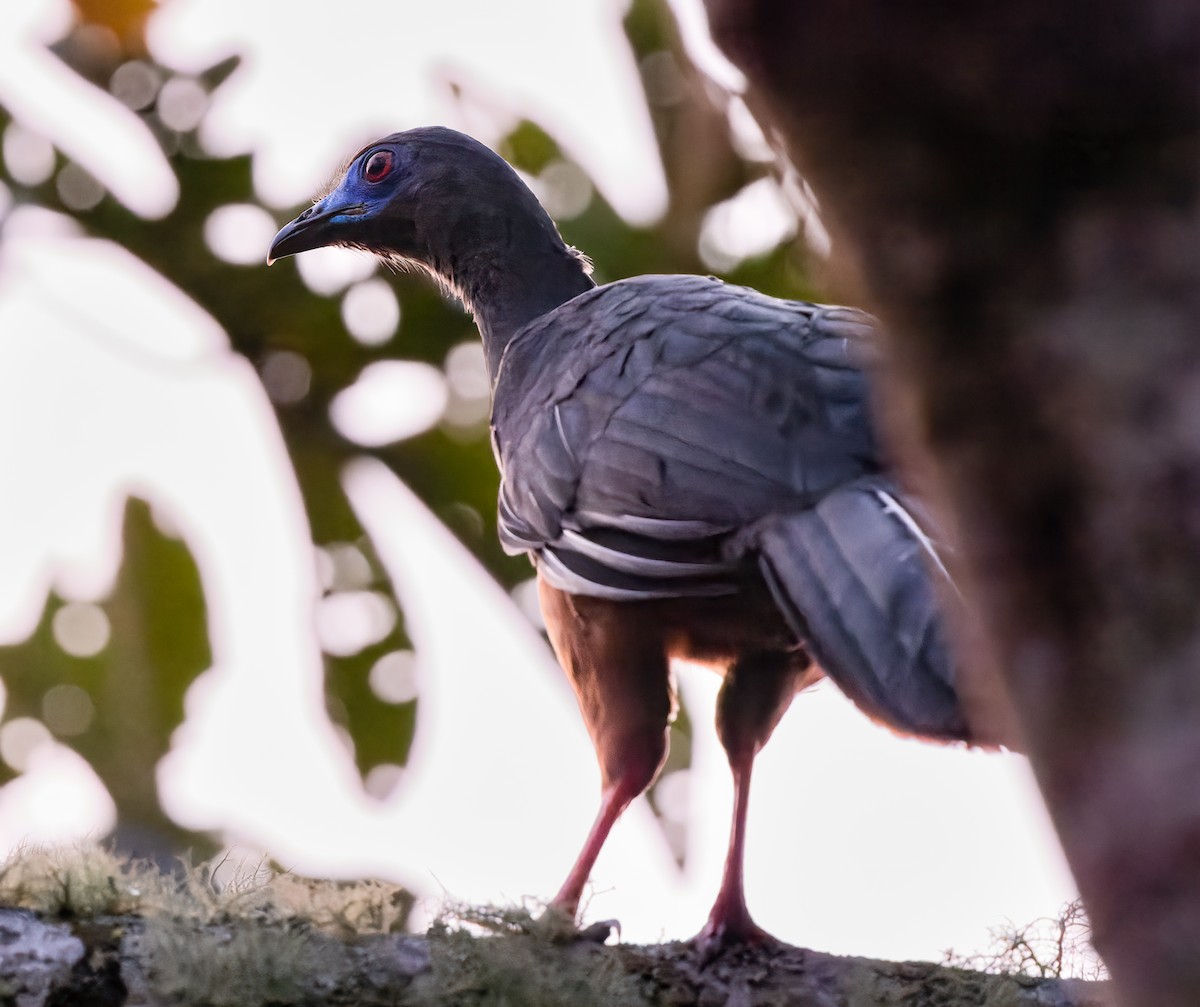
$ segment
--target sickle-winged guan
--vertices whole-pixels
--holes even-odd
[[[827,674],[867,714],[902,732],[931,738],[970,740],[941,626],[932,580],[946,575],[909,501],[887,470],[869,414],[867,373],[874,356],[872,318],[856,309],[779,300],[707,277],[651,274],[595,286],[587,259],[564,243],[551,219],[513,169],[484,145],[448,128],[419,128],[385,137],[357,153],[326,196],[282,229],[270,247],[270,260],[328,244],[363,248],[394,264],[421,266],[472,309],[483,341],[492,389],[492,437],[501,476],[498,530],[506,550],[529,554],[537,570],[541,605],[553,648],[572,683],[602,769],[602,798],[596,822],[554,903],[573,914],[600,848],[618,816],[654,779],[663,763],[675,698],[668,664],[673,656],[709,663],[724,675],[716,727],[736,783],[734,819],[723,883],[700,939],[709,945],[762,938],[745,905],[742,882],[744,832],[752,763],[797,692]]]

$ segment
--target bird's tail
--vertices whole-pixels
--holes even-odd
[[[955,667],[946,643],[933,578],[943,581],[944,595],[951,596],[956,592],[932,543],[897,488],[884,477],[859,479],[826,495],[813,509],[771,517],[739,535],[740,548],[757,550],[761,568],[780,609],[823,670],[864,711],[900,731],[935,738],[968,740],[971,734],[955,690]]]

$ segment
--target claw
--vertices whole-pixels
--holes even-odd
[[[537,932],[550,942],[556,944],[568,944],[577,942],[603,944],[615,933],[620,938],[621,928],[619,921],[613,919],[595,922],[583,927],[577,925],[574,914],[568,913],[562,906],[551,903],[537,919]]]
[[[598,921],[578,931],[577,940],[584,942],[591,942],[599,944],[605,944],[611,936],[615,935],[620,939],[621,929],[619,921],[613,920]]]

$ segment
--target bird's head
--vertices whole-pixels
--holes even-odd
[[[588,259],[564,243],[555,225],[526,184],[504,159],[471,137],[443,127],[424,127],[390,135],[364,147],[337,176],[326,194],[277,233],[268,252],[268,261],[323,246],[338,245],[368,250],[396,268],[423,268],[474,311],[491,357],[501,353],[506,339],[530,320],[593,286]]]
[[[388,239],[388,222],[384,218],[395,216],[403,200],[397,200],[406,180],[406,149],[397,135],[373,143],[360,151],[340,173],[326,192],[312,205],[283,227],[274,238],[268,253],[268,265],[282,257],[328,245],[351,245],[368,248]]]
[[[454,286],[459,278],[455,274],[459,260],[479,254],[503,236],[512,237],[514,221],[534,222],[557,234],[535,197],[507,162],[475,139],[445,127],[424,127],[390,135],[365,146],[338,175],[325,195],[280,230],[270,246],[268,261],[318,247],[337,245],[366,249],[395,264],[423,266]]]

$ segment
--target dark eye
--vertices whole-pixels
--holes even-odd
[[[369,183],[377,183],[389,175],[392,170],[394,162],[394,156],[392,152],[387,150],[378,150],[371,154],[366,161],[363,168],[363,176]]]

